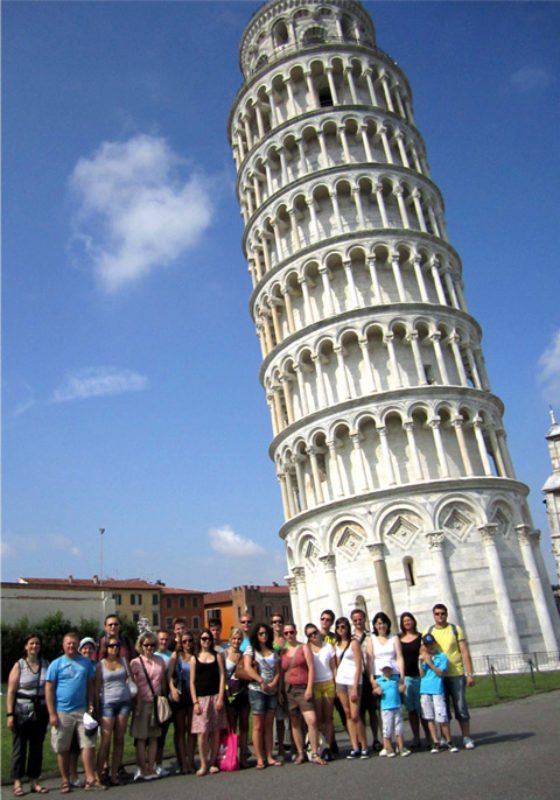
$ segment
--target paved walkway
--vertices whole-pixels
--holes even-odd
[[[281,797],[285,800],[347,800],[373,798],[377,800],[432,800],[436,797],[452,800],[459,798],[480,798],[484,800],[556,800],[560,797],[560,757],[559,750],[560,690],[493,707],[473,710],[472,726],[476,749],[455,754],[419,752],[407,758],[383,759],[373,756],[368,760],[354,762],[341,759],[325,767],[307,764],[297,767],[291,764],[258,772],[252,769],[232,774],[224,773],[207,777],[179,776],[143,784],[135,784],[112,789],[100,796],[112,796],[117,800],[184,800],[186,795],[191,800],[245,800],[249,797]],[[59,781],[49,778],[44,784],[58,795]],[[451,733],[458,733],[454,722]]]

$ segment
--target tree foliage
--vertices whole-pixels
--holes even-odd
[[[80,639],[88,635],[98,641],[101,634],[101,626],[96,620],[81,618],[79,625],[74,625],[59,611],[31,624],[26,616],[22,617],[12,625],[2,623],[1,628],[2,643],[1,664],[1,680],[5,682],[13,665],[23,654],[23,640],[29,633],[37,633],[41,636],[42,642],[41,656],[49,662],[62,654],[62,640],[64,635],[70,631],[76,632]]]

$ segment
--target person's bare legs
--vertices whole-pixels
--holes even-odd
[[[114,783],[118,782],[118,774],[122,761],[124,749],[124,743],[129,715],[127,714],[117,716],[114,728],[114,742],[112,760],[111,779]]]

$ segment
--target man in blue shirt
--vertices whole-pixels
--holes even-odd
[[[95,668],[96,664],[78,653],[79,636],[71,631],[63,636],[63,655],[53,661],[48,667],[46,687],[46,702],[49,714],[49,723],[53,728],[52,745],[57,755],[58,766],[62,780],[61,794],[70,792],[69,775],[70,749],[73,736],[76,730],[81,750],[86,779],[86,788],[103,790],[107,788],[96,782],[94,770],[95,754],[95,737],[88,736],[84,728],[84,712],[93,710]]]

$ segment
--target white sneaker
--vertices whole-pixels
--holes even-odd
[[[400,752],[400,756],[402,757],[406,757],[410,755],[411,753],[411,751],[405,747]]]
[[[388,752],[387,750],[387,756],[388,758],[392,758],[396,757],[397,753],[393,750],[389,750]]]
[[[144,779],[141,770],[137,767],[135,770],[133,777],[133,782],[139,782],[143,780]]]
[[[465,736],[463,739],[463,743],[464,749],[471,750],[475,748],[475,744],[471,737]]]
[[[157,776],[161,778],[166,777],[169,775],[169,770],[168,770],[161,765],[156,765],[154,771]]]

